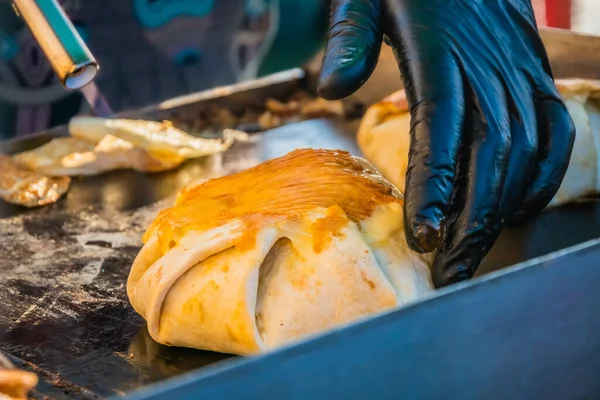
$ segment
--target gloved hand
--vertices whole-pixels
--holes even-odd
[[[547,55],[538,33],[530,0],[332,0],[331,25],[319,83],[319,94],[326,99],[338,99],[351,94],[365,82],[375,68],[383,37],[393,49],[402,74],[411,113],[411,141],[405,193],[405,228],[409,247],[420,252],[438,251],[432,270],[434,282],[437,287],[470,278],[506,223],[517,224],[543,209],[556,193],[566,172],[575,136],[574,124],[555,87]]]

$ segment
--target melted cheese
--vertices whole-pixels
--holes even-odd
[[[315,251],[324,246],[332,235],[337,235],[340,227],[345,225],[347,218],[355,222],[359,222],[370,216],[378,204],[401,203],[401,199],[394,195],[392,186],[382,181],[371,171],[346,152],[325,150],[303,150],[294,151],[283,157],[266,162],[243,172],[186,188],[177,199],[176,205],[161,212],[144,236],[144,242],[157,232],[161,249],[165,252],[177,245],[180,239],[189,231],[200,231],[223,225],[236,219],[244,221],[244,233],[235,246],[241,249],[254,247],[255,233],[268,224],[295,220],[304,212],[320,207],[330,210],[328,216],[316,222],[311,228],[315,240],[314,247]]]

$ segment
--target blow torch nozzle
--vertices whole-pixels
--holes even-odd
[[[11,0],[15,12],[20,15],[30,30],[48,59],[51,65],[64,87],[71,90],[79,89],[93,81],[99,69],[98,63],[61,7],[57,0]]]

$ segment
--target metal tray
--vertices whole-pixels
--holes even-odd
[[[137,238],[157,211],[151,204],[168,198],[192,179],[236,172],[299,147],[316,147],[348,150],[354,154],[359,154],[354,137],[359,120],[316,119],[253,135],[249,142],[236,144],[225,154],[188,162],[176,171],[151,175],[125,171],[75,181],[68,195],[55,204],[35,211],[0,203],[0,229],[3,233],[0,245],[0,349],[6,352],[16,365],[37,372],[42,380],[34,396],[57,398],[98,398],[129,393],[134,390],[195,369],[219,363],[228,357],[224,355],[158,345],[149,338],[143,320],[129,307],[124,288],[130,265],[141,245],[132,238]],[[546,212],[523,228],[505,231],[480,268],[480,275],[600,236],[600,202],[592,200]],[[259,80],[182,97],[141,110],[122,114],[126,117],[164,119],[176,112],[180,118],[193,118],[198,111],[214,104],[239,107],[245,104],[261,104],[268,97],[284,100],[300,89],[311,90],[314,75],[309,67],[307,72],[299,69],[278,74]],[[54,137],[67,135],[64,126],[26,139],[0,143],[0,152],[12,153],[36,147]],[[383,62],[375,73],[373,82],[392,82],[390,65]],[[386,94],[361,91],[347,101],[368,103]],[[247,363],[235,358],[232,363]]]
[[[134,400],[185,399],[189,398],[257,400],[270,399],[302,400],[307,399],[387,399],[454,400],[475,399],[498,400],[514,399],[579,400],[600,398],[600,315],[597,308],[600,301],[599,280],[600,239],[573,248],[438,291],[430,297],[403,308],[254,359],[226,362],[211,369],[193,372],[136,392],[129,397]]]

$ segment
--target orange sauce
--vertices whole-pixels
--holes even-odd
[[[310,229],[313,237],[313,251],[316,253],[320,253],[332,240],[334,236],[342,236],[341,229],[347,224],[348,220],[344,211],[337,205],[335,205],[328,209],[327,214],[325,217],[317,219],[312,225]]]
[[[318,207],[329,209],[327,217],[317,221],[311,228],[315,241],[315,251],[319,251],[325,246],[332,235],[337,235],[348,219],[358,222],[371,215],[376,205],[402,201],[392,194],[392,189],[385,184],[371,180],[360,163],[347,152],[327,150],[302,149],[294,151],[282,157],[265,162],[239,173],[205,182],[196,186],[184,189],[173,207],[161,211],[144,236],[144,242],[157,232],[162,249],[167,249],[178,242],[189,231],[210,229],[238,219],[245,223],[245,231],[236,247],[241,251],[251,248],[254,244],[256,234],[263,226],[280,221],[300,218],[302,214]]]

